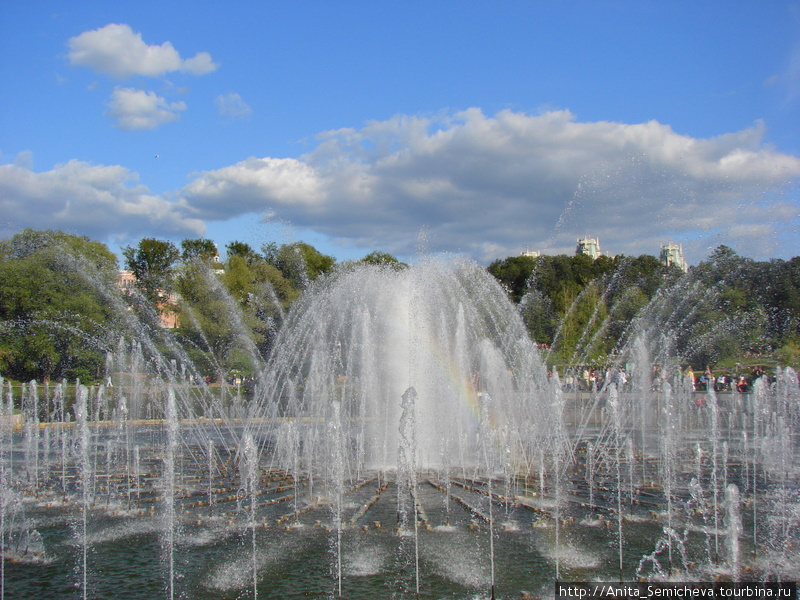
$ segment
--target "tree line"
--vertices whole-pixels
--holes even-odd
[[[20,381],[74,379],[97,381],[106,373],[108,355],[116,351],[121,340],[153,339],[152,353],[158,352],[178,361],[189,359],[200,371],[218,379],[231,373],[253,376],[270,350],[285,313],[314,280],[338,267],[335,259],[302,242],[286,244],[267,243],[258,250],[239,240],[226,244],[224,262],[220,262],[216,245],[208,238],[186,239],[179,243],[145,237],[136,245],[122,248],[123,268],[132,272],[135,283],[132,289],[122,290],[117,284],[119,261],[105,244],[59,231],[27,229],[0,243],[0,375]],[[392,255],[373,251],[358,262],[402,266]],[[168,331],[160,326],[160,317],[165,313],[173,315],[178,326]]]
[[[716,247],[710,257],[685,273],[676,267],[663,265],[651,255],[590,258],[585,255],[568,256],[512,257],[492,262],[487,269],[506,289],[511,300],[516,302],[534,340],[551,348],[551,361],[563,364],[600,363],[609,360],[639,332],[670,337],[661,342],[686,363],[701,367],[739,362],[743,358],[755,363],[767,355],[787,366],[797,366],[800,360],[800,257],[759,261],[740,256],[728,246]]]
[[[119,261],[106,245],[83,236],[28,229],[0,242],[0,375],[17,380],[100,380],[108,368],[107,360],[123,340],[141,339],[145,328],[154,346],[150,349],[180,361],[189,359],[199,371],[214,377],[254,375],[269,354],[288,309],[316,279],[347,267],[303,242],[284,244],[268,243],[257,249],[237,240],[226,245],[224,260],[219,259],[216,246],[209,238],[186,239],[178,244],[149,237],[122,249],[122,266],[135,275],[134,289],[122,290],[117,284]],[[648,330],[651,335],[670,336],[667,345],[686,361],[697,366],[713,365],[749,356],[772,354],[785,364],[797,366],[800,337],[800,259],[757,261],[743,257],[722,245],[708,259],[684,273],[649,256],[592,259],[584,255],[568,256],[510,257],[492,262],[486,270],[504,287],[536,342],[551,349],[548,360],[561,364],[609,361],[635,331]],[[393,255],[375,251],[357,262],[405,268]],[[166,330],[158,324],[163,313],[173,314],[178,327]]]

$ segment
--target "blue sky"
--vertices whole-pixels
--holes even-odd
[[[722,242],[755,259],[800,255],[800,1],[652,2],[640,0],[592,2],[234,2],[229,4],[182,2],[6,2],[0,9],[0,235],[7,236],[25,227],[58,228],[104,241],[114,249],[148,236],[175,240],[209,236],[219,244],[306,241],[343,261],[380,249],[411,261],[418,251],[462,253],[484,263],[531,248],[550,253],[572,253],[578,236],[593,235],[609,253],[657,254],[661,242],[680,241],[693,264]]]

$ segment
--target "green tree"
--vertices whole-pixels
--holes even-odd
[[[218,257],[217,247],[212,240],[204,238],[198,238],[196,239],[185,239],[181,241],[181,259],[185,262],[189,262],[195,260],[200,260],[209,263]]]
[[[559,359],[568,363],[576,362],[581,363],[590,362],[603,358],[608,350],[605,344],[605,337],[596,334],[606,325],[606,319],[608,311],[603,294],[603,287],[598,282],[594,282],[584,288],[569,305],[569,309],[561,321],[559,335],[554,341],[554,350]]]
[[[243,374],[254,374],[260,367],[260,362],[268,355],[286,309],[299,296],[300,290],[284,277],[279,269],[254,252],[245,244],[230,246],[224,270],[216,273],[207,262],[196,260],[184,263],[177,272],[175,288],[179,295],[179,309],[180,324],[177,334],[190,356],[206,372],[221,377],[235,370]]]
[[[490,274],[496,278],[507,291],[512,301],[517,302],[521,300],[528,290],[528,282],[537,262],[538,258],[523,256],[515,256],[492,262],[487,269]]]
[[[532,289],[537,289],[550,299],[557,314],[563,318],[582,289],[591,279],[588,270],[591,265],[591,259],[584,257],[590,261],[581,260],[578,264],[578,270],[574,269],[575,262],[572,257],[564,255],[542,256],[535,259],[534,267],[530,279],[530,285]]]
[[[394,268],[406,268],[408,265],[399,261],[398,259],[391,254],[379,251],[373,251],[362,258],[359,262],[365,264],[369,264],[383,266],[390,266]]]
[[[520,311],[527,328],[530,333],[533,340],[539,344],[551,344],[559,321],[558,317],[553,309],[551,300],[538,290],[533,290],[524,296],[519,305]]]
[[[234,254],[228,257],[223,280],[232,297],[236,299],[242,311],[248,314],[258,333],[257,346],[262,356],[268,355],[271,349],[278,330],[282,324],[284,313],[300,294],[300,290],[292,285],[276,267],[259,258],[248,259],[241,255]]]
[[[336,263],[335,258],[321,253],[312,246],[303,242],[298,242],[290,244],[284,244],[279,247],[274,243],[269,243],[262,246],[262,251],[267,262],[279,269],[283,275],[287,279],[297,288],[304,289],[310,281],[332,270]]]
[[[738,356],[750,350],[764,350],[768,320],[766,311],[753,288],[755,262],[748,258],[741,257],[732,249],[723,245],[714,250],[708,260],[700,263],[690,272],[691,294],[681,303],[691,309],[685,311],[680,327],[675,329],[678,336],[678,352],[697,367],[713,366],[720,361]]]
[[[282,310],[286,310],[299,296],[300,290],[292,285],[275,266],[259,258],[248,258],[239,254],[232,254],[227,258],[223,280],[227,288],[240,305],[245,308],[259,304],[267,304],[273,307],[265,312],[273,317]]]
[[[608,319],[604,335],[603,335],[606,352],[611,352],[617,347],[626,342],[631,332],[630,325],[649,304],[650,299],[644,291],[637,285],[630,285],[621,292],[614,293],[613,300],[610,295],[606,295],[606,304],[608,308]]]
[[[261,338],[259,332],[261,328],[255,318],[252,311],[242,310],[226,287],[221,276],[214,272],[208,264],[195,260],[182,266],[175,278],[175,288],[179,297],[178,307],[179,325],[176,333],[195,364],[204,372],[220,377],[225,376],[232,368],[232,362],[235,356],[239,367],[241,355],[253,357],[248,371],[254,371],[257,367],[258,356],[257,345]]]
[[[146,299],[153,304],[157,304],[163,294],[172,290],[173,269],[180,257],[180,253],[177,248],[172,242],[160,240],[153,238],[143,238],[136,247],[127,246],[122,249],[126,267],[131,271],[136,279],[137,285]]]
[[[234,256],[240,256],[246,259],[250,263],[257,260],[264,260],[249,244],[238,241],[232,241],[226,245],[227,257],[229,259]]]
[[[767,335],[772,346],[778,347],[800,341],[800,257],[795,257],[789,260],[773,259],[767,262],[753,264],[749,286],[765,310],[768,318]]]
[[[19,380],[74,378],[92,380],[102,376],[105,362],[105,352],[113,348],[116,340],[116,310],[113,295],[119,301],[118,291],[114,283],[116,275],[116,258],[105,245],[82,236],[74,236],[58,231],[25,230],[0,243],[0,373]]]

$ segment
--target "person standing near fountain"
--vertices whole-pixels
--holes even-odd
[[[619,366],[616,371],[614,375],[614,382],[617,386],[620,392],[622,391],[624,386],[627,384],[628,380],[627,376],[623,367]]]
[[[696,391],[694,373],[691,365],[688,365],[685,372],[687,382],[691,388],[691,391]]]
[[[704,375],[705,379],[706,391],[710,391],[715,389],[715,385],[716,379],[709,364],[707,366]]]

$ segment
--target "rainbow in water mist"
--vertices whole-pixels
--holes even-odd
[[[553,429],[548,426],[548,403],[538,400],[550,396],[546,370],[518,315],[498,284],[477,263],[460,259],[428,259],[409,269],[362,266],[343,270],[312,289],[292,313],[277,343],[270,377],[258,404],[262,417],[302,417],[305,424],[303,457],[306,469],[324,468],[330,454],[323,429],[334,402],[340,404],[348,449],[348,468],[355,471],[373,468],[396,469],[401,396],[411,386],[418,392],[414,413],[416,433],[416,464],[422,468],[461,467],[507,462],[509,450],[528,463],[540,455],[540,442],[553,442]],[[499,456],[487,458],[487,447]]]

